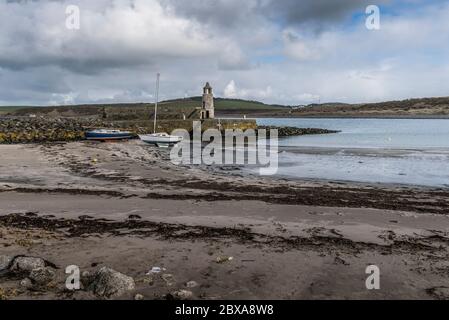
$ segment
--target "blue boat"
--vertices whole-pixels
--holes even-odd
[[[85,134],[86,139],[89,140],[107,141],[118,140],[122,140],[129,139],[133,138],[133,134],[131,132],[118,130],[103,129],[99,129],[97,130],[87,131]]]

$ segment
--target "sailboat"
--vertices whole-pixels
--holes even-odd
[[[97,130],[93,130],[85,132],[85,137],[87,140],[108,141],[112,141],[123,140],[132,139],[134,134],[128,131],[124,131],[113,129],[95,129]]]
[[[157,115],[159,88],[160,75],[158,72],[157,76],[156,87],[156,99],[155,104],[154,121],[154,125],[153,134],[139,135],[139,137],[143,142],[161,147],[168,147],[173,146],[182,141],[183,137],[171,135],[165,132],[159,133],[156,132],[157,126]]]

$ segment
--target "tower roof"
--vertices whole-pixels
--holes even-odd
[[[210,82],[207,82],[204,88],[209,88],[207,89],[212,88],[209,83]]]

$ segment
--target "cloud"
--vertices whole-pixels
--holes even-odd
[[[343,20],[352,15],[355,11],[361,13],[365,11],[366,6],[374,3],[369,0],[340,0],[336,1],[330,0],[251,0],[244,1],[238,0],[195,0],[191,1],[177,0],[164,0],[161,2],[178,14],[198,21],[213,27],[218,27],[226,29],[233,28],[238,28],[240,29],[246,25],[252,26],[256,23],[260,23],[264,19],[269,19],[276,20],[288,25],[293,24],[293,25],[310,23],[315,26],[320,26],[327,25],[334,22]],[[379,0],[374,4],[379,5],[391,2],[391,0]]]
[[[369,1],[279,0],[187,0],[57,0],[51,1],[0,1],[0,104],[49,104],[105,102],[148,102],[153,100],[155,72],[162,72],[160,99],[199,95],[203,84],[209,80],[216,91],[228,97],[261,100],[268,103],[299,104],[321,101],[363,102],[426,96],[447,95],[446,84],[449,80],[449,10],[448,1],[399,0],[395,1],[381,0],[381,30],[371,32],[365,28],[364,10]],[[65,28],[65,9],[68,4],[77,4],[81,11],[81,29],[77,31]]]
[[[240,50],[240,48],[234,45],[229,45],[222,51],[219,57],[218,64],[220,70],[246,70],[250,69],[254,67],[251,62],[249,58]]]
[[[251,89],[237,89],[236,85],[234,80],[231,80],[226,86],[224,90],[224,97],[227,98],[249,99],[254,100],[264,100],[272,97],[273,93],[271,86],[267,86],[266,88],[262,89],[255,88]]]
[[[346,19],[356,12],[360,13],[364,12],[367,5],[373,4],[373,2],[368,0],[341,0],[337,1],[321,0],[305,0],[301,1],[293,0],[271,0],[265,2],[265,5],[261,8],[265,14],[273,18],[282,19],[287,25],[301,25],[314,30],[321,29],[333,23]],[[388,0],[379,0],[374,4],[379,5],[392,2]]]
[[[320,102],[321,97],[318,95],[310,93],[303,93],[295,96],[295,99],[304,103],[315,103]]]
[[[177,14],[184,17],[195,20],[210,27],[231,28],[236,27],[240,28],[242,24],[256,18],[255,12],[259,6],[259,0],[249,0],[245,1],[237,0],[195,0],[191,1],[179,0],[162,0],[162,4]]]
[[[237,91],[236,86],[234,80],[231,80],[227,85],[224,90],[224,97],[227,98],[236,98],[237,96]]]
[[[100,0],[93,5],[87,0],[77,1],[0,3],[0,44],[2,48],[0,52],[0,64],[3,68],[18,69],[47,65],[56,65],[74,72],[91,73],[122,66],[134,66],[156,64],[161,60],[202,56],[217,53],[218,42],[210,38],[206,30],[199,25],[187,19],[175,16],[166,11],[156,0]],[[67,30],[65,23],[65,10],[68,4],[77,4],[81,12],[81,30]]]
[[[304,60],[314,60],[320,58],[320,49],[314,44],[310,43],[310,41],[306,41],[302,40],[298,34],[295,31],[287,29],[283,31],[284,51],[286,55],[299,61]]]

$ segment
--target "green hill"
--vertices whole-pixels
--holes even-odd
[[[362,104],[329,103],[317,104],[293,108],[288,106],[266,104],[256,101],[235,99],[215,98],[215,104],[217,117],[239,117],[245,115],[249,117],[381,117],[434,117],[449,118],[449,97],[440,97],[438,98],[425,98]],[[119,103],[117,104],[95,104],[37,107],[17,106],[10,106],[0,107],[0,115],[7,115],[26,116],[31,114],[60,117],[85,117],[102,115],[106,113],[108,118],[115,120],[139,120],[151,117],[153,113],[154,103]],[[161,119],[178,119],[184,116],[189,119],[197,118],[197,109],[201,107],[202,98],[198,96],[182,99],[175,99],[160,102],[158,114]]]
[[[2,115],[14,112],[20,109],[27,108],[31,108],[28,106],[0,106],[0,115]]]
[[[26,106],[10,107],[0,107],[0,114],[6,115],[25,116],[32,114],[38,115],[57,116],[75,117],[80,116],[96,116],[105,113],[112,118],[127,120],[143,118],[153,114],[154,103],[120,103],[116,104],[95,104],[75,105],[30,107]],[[194,113],[196,109],[201,107],[202,97],[189,97],[191,98],[169,100],[160,102],[158,112],[161,118],[178,118],[184,115],[188,117]],[[262,110],[267,112],[284,109],[282,106],[268,105],[260,102],[235,99],[215,98],[215,107],[217,112],[231,112],[235,111],[242,112],[260,111]]]
[[[411,99],[396,101],[391,101],[375,103],[357,104],[346,104],[338,103],[332,104],[310,105],[293,111],[291,116],[304,117],[310,116],[315,117],[411,117],[419,117],[423,118],[430,117],[440,117],[445,118],[449,117],[449,97],[437,97],[433,98],[425,98]]]

